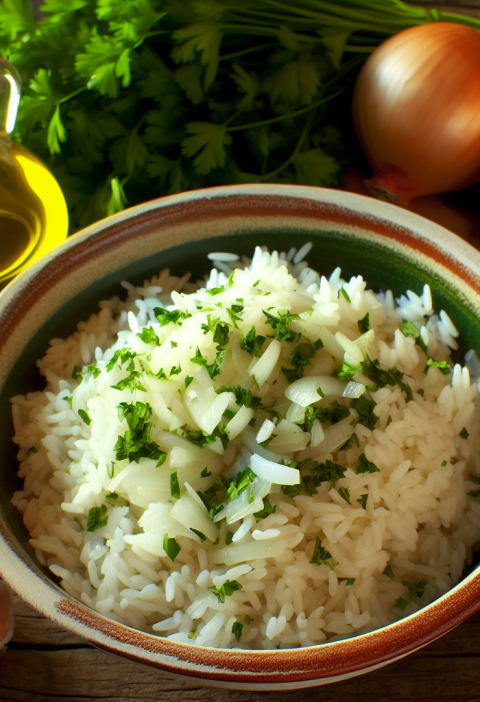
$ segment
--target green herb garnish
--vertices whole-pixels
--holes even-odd
[[[216,595],[219,602],[224,604],[226,596],[230,596],[236,591],[242,589],[242,585],[235,580],[229,581],[227,580],[222,586],[218,587],[212,587],[208,588],[212,593]]]
[[[89,510],[87,518],[86,532],[93,532],[97,530],[106,526],[108,522],[107,509],[107,505],[103,505],[99,507],[94,507]]]
[[[87,413],[87,412],[81,409],[79,409],[78,412],[79,417],[81,418],[86,425],[90,425],[92,421],[90,417]]]
[[[163,540],[163,548],[170,560],[174,562],[181,549],[174,537],[170,539],[166,533]]]

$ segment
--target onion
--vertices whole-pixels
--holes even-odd
[[[251,459],[250,467],[255,474],[261,478],[280,485],[295,485],[300,483],[300,474],[299,470],[272,462],[256,454],[254,454]]]
[[[354,432],[354,427],[352,426],[353,416],[349,416],[324,430],[324,439],[316,446],[311,446],[300,452],[297,457],[299,461],[311,458],[318,459],[332,453],[346,442]]]
[[[341,379],[328,376],[310,376],[301,378],[293,382],[285,391],[285,396],[293,402],[304,407],[314,403],[320,400],[322,396],[342,396],[347,383]]]
[[[373,195],[406,207],[417,196],[452,191],[480,179],[480,79],[478,69],[480,61],[480,33],[470,27],[458,23],[433,22],[405,30],[385,41],[369,58],[360,72],[353,95],[353,116],[358,138],[373,170],[373,178],[366,184]]]
[[[348,398],[358,398],[365,392],[366,388],[364,384],[358,383],[353,381],[349,381],[343,393],[343,397]]]
[[[271,421],[269,419],[265,419],[256,437],[256,442],[260,443],[266,440],[270,437],[272,433],[275,428],[275,424]]]

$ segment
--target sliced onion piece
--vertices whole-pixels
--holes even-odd
[[[185,392],[184,398],[185,406],[195,422],[206,434],[211,434],[222,419],[223,414],[229,403],[234,397],[233,393],[225,392],[217,396],[213,388],[206,388],[198,384],[193,387],[189,386]]]
[[[354,432],[354,428],[352,424],[354,417],[350,416],[329,427],[324,430],[324,438],[322,442],[315,447],[311,446],[300,452],[298,456],[298,460],[303,460],[309,458],[318,458],[332,453],[346,442]]]
[[[251,453],[243,446],[240,456],[231,468],[228,473],[228,477],[232,477],[236,475],[250,465]]]
[[[269,460],[277,463],[283,460],[283,457],[270,451],[259,444],[255,439],[255,435],[253,429],[247,425],[242,433],[242,437],[244,445],[251,454],[257,454]]]
[[[258,511],[263,508],[263,502],[262,498],[270,492],[271,488],[271,482],[262,478],[257,477],[250,485],[251,494],[254,498],[253,502],[249,503],[250,492],[248,488],[243,490],[235,499],[227,503],[224,507],[214,518],[215,523],[226,517],[227,524],[230,524]]]
[[[298,433],[285,434],[277,436],[272,440],[269,446],[277,452],[282,454],[282,455],[294,453],[305,449],[309,442],[310,442],[311,436],[310,432],[302,432]]]
[[[286,420],[282,419],[279,423],[275,428],[274,433],[276,435],[280,435],[296,433],[302,433],[301,427],[296,424]],[[304,418],[305,408],[301,408],[302,410],[302,419]]]
[[[315,419],[312,425],[310,446],[314,447],[318,446],[324,439],[324,431],[321,422],[317,419]]]
[[[301,405],[296,403],[297,402],[292,402],[286,414],[286,420],[293,423],[299,421],[303,421],[305,412],[305,408]]]
[[[261,388],[267,380],[273,371],[280,355],[281,349],[281,343],[274,338],[267,349],[254,365],[249,370],[249,374],[256,382],[259,388]]]
[[[235,565],[233,564],[264,558],[266,559],[278,556],[288,549],[294,548],[303,539],[303,533],[299,533],[292,537],[275,540],[253,541],[248,543],[228,546],[213,553],[210,551],[210,561],[215,564]]]
[[[366,389],[364,384],[355,382],[353,381],[349,381],[342,395],[343,397],[348,398],[359,398],[364,393]]]
[[[327,376],[311,376],[301,378],[293,382],[285,391],[285,396],[290,400],[295,403],[305,407],[316,402],[326,395],[331,396],[341,396],[345,389],[347,382],[338,378]]]
[[[270,419],[265,419],[256,436],[256,442],[260,443],[266,440],[271,436],[274,429],[275,429],[275,425]]]
[[[256,454],[251,457],[250,466],[253,472],[258,476],[273,483],[284,485],[295,485],[300,484],[300,474],[299,470],[270,461]]]
[[[226,430],[230,439],[231,440],[237,437],[246,427],[254,416],[254,412],[252,408],[247,408],[244,404],[240,409],[228,423],[226,426]],[[225,394],[232,394],[230,393],[222,393]]]
[[[191,532],[189,537],[200,542],[200,538],[190,529],[194,529],[203,533],[209,539],[214,542],[218,539],[219,529],[212,521],[208,515],[189,494],[184,494],[173,506],[170,511],[170,515],[187,529]]]

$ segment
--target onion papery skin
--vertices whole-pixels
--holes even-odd
[[[353,119],[359,142],[372,167],[373,177],[366,184],[372,195],[406,207],[414,197],[458,190],[480,179],[480,32],[461,24],[438,22],[410,28],[390,38],[374,51],[363,67],[356,82],[353,98]]]

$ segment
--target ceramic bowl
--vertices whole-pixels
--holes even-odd
[[[436,308],[446,310],[460,330],[463,349],[480,349],[480,253],[446,230],[408,211],[365,197],[317,188],[254,185],[211,189],[159,199],[131,209],[96,224],[73,237],[10,284],[0,297],[0,422],[3,429],[0,440],[0,570],[5,580],[29,603],[49,618],[102,648],[152,666],[195,678],[204,684],[257,690],[292,689],[328,683],[371,671],[419,649],[459,624],[480,607],[480,574],[474,569],[451,591],[417,613],[385,628],[346,640],[306,648],[268,651],[218,650],[174,642],[121,625],[94,611],[62,592],[51,575],[35,561],[21,517],[9,503],[13,492],[19,488],[8,397],[40,387],[34,360],[42,356],[50,338],[73,333],[77,322],[90,316],[99,301],[119,293],[122,278],[137,284],[167,266],[177,275],[189,269],[197,278],[208,270],[207,253],[213,250],[252,254],[255,244],[265,244],[271,249],[285,250],[312,240],[315,244],[308,257],[311,265],[327,275],[339,264],[345,278],[361,272],[372,289],[391,289],[396,294],[409,289],[420,292],[425,283],[430,283]]]

